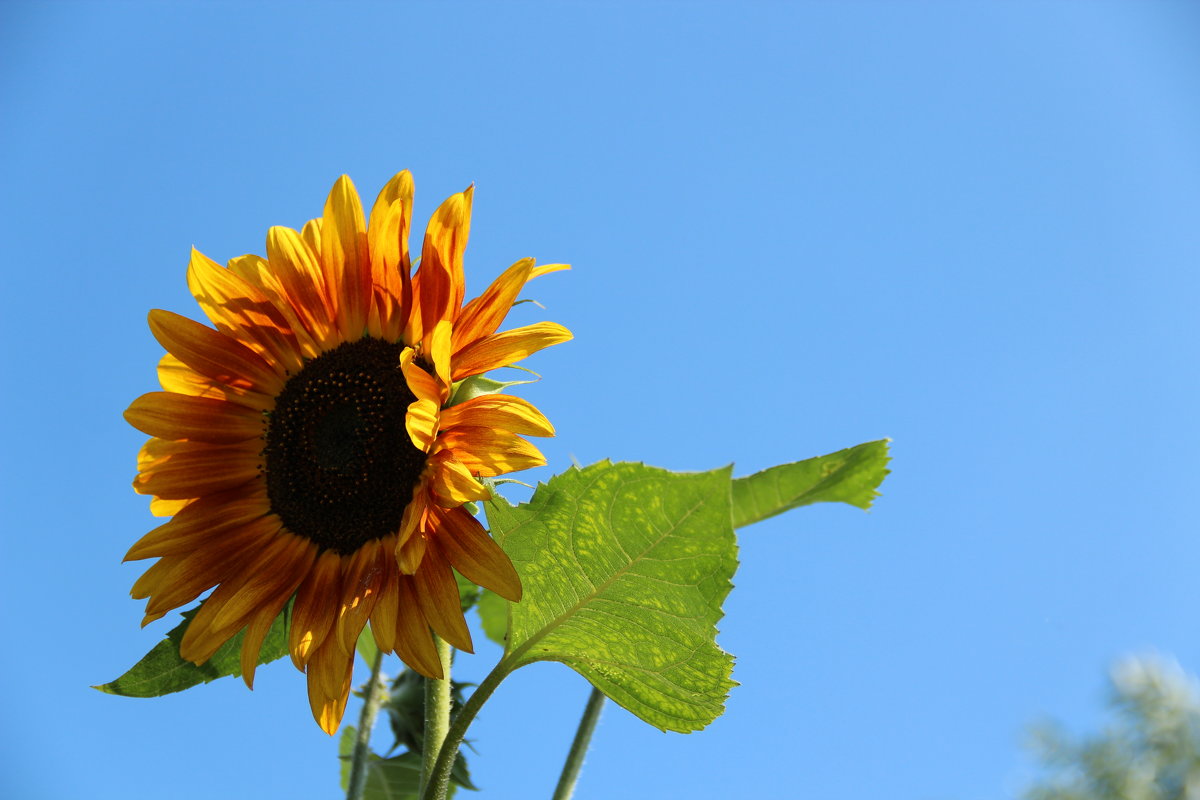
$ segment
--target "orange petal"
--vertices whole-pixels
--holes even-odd
[[[322,348],[333,346],[340,338],[334,319],[334,310],[318,256],[319,250],[315,250],[293,229],[276,226],[268,230],[266,245],[271,270],[277,275],[291,305],[302,325]]]
[[[148,614],[160,614],[190,602],[208,589],[234,575],[247,559],[263,549],[277,533],[279,526],[278,518],[262,517],[220,533],[220,546],[196,550],[182,556],[167,556],[149,570],[134,586],[134,597],[151,596],[146,609]],[[155,582],[151,575],[160,565],[167,563],[174,565],[160,582]]]
[[[449,451],[470,473],[481,476],[490,477],[543,465],[547,462],[538,449],[520,437],[503,430],[480,427],[459,426],[442,433],[438,439],[438,447]]]
[[[320,647],[333,626],[336,614],[335,607],[341,591],[342,557],[332,551],[325,551],[318,558],[309,575],[299,588],[293,608],[289,634],[289,650],[294,664],[302,670],[316,649]]]
[[[574,337],[565,327],[551,322],[542,322],[486,337],[467,347],[454,358],[452,379],[456,381],[471,375],[482,374],[498,367],[510,365],[549,346],[569,340]]]
[[[189,288],[209,318],[219,330],[245,344],[268,363],[281,365],[285,370],[298,371],[303,365],[299,343],[293,331],[292,325],[265,293],[235,272],[221,266],[194,250],[187,274]]]
[[[436,539],[440,548],[457,571],[470,580],[513,602],[518,602],[522,595],[521,582],[508,556],[488,534],[481,524],[462,508],[448,509],[434,509],[439,521]]]
[[[326,733],[333,735],[337,730],[343,717],[350,690],[354,655],[346,656],[330,641],[317,649],[306,666],[309,699],[314,718],[318,724]]]
[[[469,234],[473,187],[469,187],[466,191],[453,195],[441,204],[428,223],[422,249],[419,295],[416,299],[419,303],[423,336],[427,337],[438,321],[452,321],[462,301],[465,290],[462,260]]]
[[[554,436],[554,428],[535,406],[520,398],[499,393],[478,396],[443,411],[440,416],[440,427],[444,430],[460,425],[498,428],[517,434],[541,436]]]
[[[412,348],[405,348],[401,353],[399,359],[401,368],[409,388],[418,399],[435,401],[439,404],[445,400],[445,393],[435,378],[423,368],[414,362],[415,352]]]
[[[156,308],[149,313],[149,324],[153,335],[166,350],[197,372],[229,385],[273,395],[283,386],[282,367],[277,371],[251,350],[228,336],[188,318]]]
[[[429,625],[444,639],[456,648],[468,652],[474,652],[470,633],[466,625],[456,581],[453,576],[449,565],[441,555],[432,542],[413,578],[421,611]]]
[[[371,211],[368,228],[368,243],[372,268],[372,281],[377,288],[375,313],[379,316],[379,335],[389,341],[397,341],[402,336],[412,302],[411,265],[408,244],[411,223],[414,188],[411,174],[406,170],[397,174],[383,187]]]
[[[400,576],[398,583],[399,602],[395,640],[395,651],[405,664],[428,678],[443,679],[444,673],[439,654],[430,634],[429,627],[420,609],[417,597],[418,592],[413,578],[409,576]]]
[[[161,386],[165,391],[195,396],[222,399],[260,411],[272,410],[275,401],[273,397],[244,388],[234,387],[200,374],[169,353],[165,353],[159,361],[157,375]]]
[[[456,460],[450,451],[440,451],[429,459],[430,468],[429,490],[439,506],[456,507],[471,501],[485,501],[491,499],[491,494],[487,487],[483,486],[465,466]]]
[[[366,327],[371,296],[372,280],[365,219],[356,189],[348,176],[342,175],[335,183],[326,201],[321,229],[321,257],[329,297],[335,301],[338,326],[344,340],[353,341],[362,338]]]
[[[285,319],[300,349],[301,354],[306,358],[312,358],[320,353],[321,349],[313,338],[308,327],[303,324],[280,278],[275,272],[267,259],[256,255],[249,254],[229,259],[228,270],[237,275],[260,291],[264,296],[268,298],[280,316]]]
[[[282,595],[274,604],[265,605],[253,614],[246,627],[240,655],[240,665],[243,679],[249,689],[253,689],[253,682],[263,642],[275,620],[280,614],[288,598]]]
[[[136,399],[124,413],[125,419],[135,428],[150,435],[165,439],[187,439],[218,444],[236,442],[259,437],[264,432],[264,418],[260,412],[218,399],[195,397],[168,392],[150,392]]]
[[[393,535],[380,540],[381,556],[377,562],[381,572],[378,580],[380,589],[378,600],[371,613],[370,620],[371,629],[377,645],[382,652],[394,651],[399,597],[398,583],[401,577],[394,556],[397,540]]]
[[[417,400],[408,406],[405,421],[406,429],[414,446],[424,452],[428,452],[436,439],[438,427],[439,413],[439,406],[436,402],[427,400]]]
[[[175,453],[156,460],[153,465],[143,470],[132,484],[136,492],[171,499],[199,498],[211,493],[234,489],[258,478],[261,465],[260,452],[262,443],[252,439],[248,442],[231,445],[207,445],[189,442],[171,443],[186,446]]]
[[[515,263],[497,277],[483,294],[469,302],[462,310],[455,322],[453,337],[453,350],[457,352],[481,338],[495,332],[509,312],[528,279],[535,263],[532,258],[525,258]]]
[[[270,505],[265,493],[258,487],[241,487],[230,491],[203,496],[181,509],[171,520],[147,533],[130,548],[125,557],[125,561],[187,553],[201,548],[210,542],[219,543],[221,534],[269,513]]]
[[[380,553],[378,541],[372,541],[365,544],[349,558],[349,565],[345,568],[335,633],[336,640],[344,653],[353,654],[357,640],[379,598],[379,581],[382,571],[378,564]],[[392,561],[392,555],[388,552],[387,558]]]

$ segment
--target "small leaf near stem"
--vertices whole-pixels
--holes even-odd
[[[584,759],[606,698],[602,692],[593,686],[553,796],[552,800],[570,800],[579,776]]]
[[[370,755],[369,742],[375,719],[383,699],[384,693],[380,688],[381,677],[382,653],[376,649],[372,663],[372,671],[365,690],[363,705],[357,730],[347,791],[347,800],[358,800],[362,798],[366,783],[368,759]]]
[[[424,796],[431,784],[431,778],[450,725],[451,693],[451,645],[434,634],[434,640],[442,667],[444,680],[425,679],[425,721],[423,741],[422,770],[420,789]],[[440,799],[444,797],[446,789],[443,785],[442,790],[434,796]]]

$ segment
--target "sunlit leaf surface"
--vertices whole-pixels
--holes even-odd
[[[571,469],[539,487],[530,502],[513,508],[500,498],[487,505],[492,532],[511,557],[525,587],[524,599],[510,607],[511,624],[505,657],[513,668],[537,661],[561,661],[576,670],[616,702],[659,729],[687,732],[703,728],[721,714],[731,682],[732,657],[715,644],[716,626],[737,563],[735,538],[731,524],[729,469],[683,475],[639,464],[602,462],[583,469]]]

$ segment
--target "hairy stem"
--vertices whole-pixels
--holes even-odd
[[[443,680],[425,679],[425,722],[423,740],[422,768],[420,791],[425,792],[431,781],[431,777],[450,726],[451,692],[451,646],[434,633],[434,640],[442,666]],[[445,796],[444,792],[436,797]]]
[[[605,702],[605,695],[593,686],[553,796],[553,800],[571,800],[588,747]]]
[[[364,700],[356,733],[347,792],[347,800],[360,800],[365,790],[369,752],[369,741],[376,717],[383,700],[384,693],[381,689],[382,652],[376,651],[369,679],[365,689]]]
[[[502,681],[512,670],[508,657],[500,661],[479,685],[455,717],[438,754],[435,766],[427,784],[423,786],[421,800],[444,800],[449,783],[450,774],[466,731],[480,709]]]

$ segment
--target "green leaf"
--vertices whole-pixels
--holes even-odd
[[[480,618],[482,628],[486,636],[493,641],[502,646],[506,644],[505,640],[508,624],[508,604],[506,600],[493,592],[483,589],[480,593],[476,608]]]
[[[122,676],[109,683],[92,687],[106,693],[131,697],[156,697],[180,691],[226,676],[241,676],[240,651],[244,633],[240,631],[228,641],[204,664],[196,665],[179,657],[179,646],[188,624],[199,607],[183,612],[184,621],[170,631],[164,639]],[[287,654],[287,627],[290,621],[291,603],[289,603],[270,628],[261,648],[258,663],[263,664],[278,659]]]
[[[460,604],[461,608],[464,613],[470,609],[479,599],[480,588],[474,583],[454,570],[454,576],[456,580],[460,598]]]
[[[422,766],[420,755],[409,751],[390,758],[383,758],[373,752],[368,754],[367,771],[362,800],[417,800]],[[344,792],[348,789],[356,732],[355,726],[346,726],[339,742],[339,757],[341,761],[341,787]],[[455,788],[452,783],[446,797],[451,797]]]
[[[371,668],[379,651],[372,632],[369,625],[364,627],[360,634],[356,643],[356,650],[358,654],[364,661],[368,668]]]
[[[366,780],[362,800],[417,800],[422,764],[421,754],[409,751],[385,759],[371,751],[368,755]],[[339,741],[340,782],[343,793],[348,789],[357,729],[353,726],[346,726]],[[465,762],[460,753],[452,772],[452,779],[445,797],[452,798],[458,785],[476,791],[470,781]]]
[[[505,658],[511,669],[547,659],[567,664],[620,705],[659,729],[686,732],[702,729],[722,713],[731,682],[732,657],[715,644],[716,628],[737,562],[735,537],[731,524],[729,468],[703,473],[673,473],[639,464],[602,462],[582,469],[571,469],[540,486],[528,504],[512,507],[499,496],[486,505],[493,535],[510,556],[524,584],[524,599],[508,609],[511,623]]]
[[[862,444],[826,455],[770,468],[733,481],[733,527],[740,528],[800,506],[821,502],[843,502],[866,510],[880,493],[876,490],[889,472],[888,440],[879,440]]]

